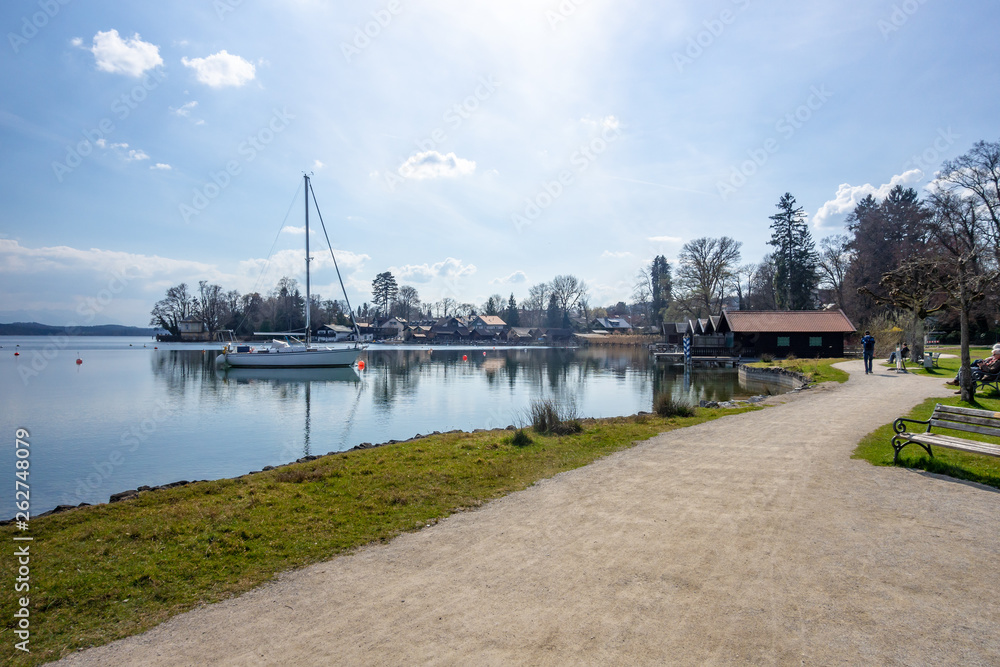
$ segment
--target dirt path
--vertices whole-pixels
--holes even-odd
[[[862,435],[892,420],[927,396],[949,394],[941,381],[880,370],[866,377],[858,360],[843,365],[853,373],[849,383],[811,389],[781,405],[665,434],[639,446],[413,534],[290,574],[237,599],[184,614],[142,635],[70,657],[65,665],[316,665],[707,664],[1000,665],[1000,598],[995,594],[1000,565],[1000,493],[980,486],[895,468],[876,468],[848,457]]]

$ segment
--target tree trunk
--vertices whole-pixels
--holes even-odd
[[[924,342],[925,332],[924,319],[920,317],[918,310],[913,310],[913,317],[912,338],[910,358],[914,360],[922,359],[924,355]]]
[[[971,361],[969,347],[969,312],[972,304],[968,302],[965,284],[963,279],[960,289],[961,366],[960,374],[961,394],[961,400],[971,404],[975,401],[975,382],[972,377],[971,368]]]

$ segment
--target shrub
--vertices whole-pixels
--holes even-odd
[[[533,443],[533,441],[526,431],[522,428],[518,428],[509,439],[510,444],[517,447],[524,447]]]
[[[676,417],[688,417],[693,416],[694,412],[693,407],[685,401],[675,399],[668,393],[659,393],[654,399],[653,410],[660,416],[665,418]]]
[[[760,361],[765,363],[769,363],[773,362],[774,356],[768,353],[762,353],[760,356]]]
[[[572,405],[568,407],[561,413],[558,405],[551,399],[540,399],[532,402],[529,411],[529,420],[536,433],[545,434],[564,435],[583,432],[582,424],[576,414]]]

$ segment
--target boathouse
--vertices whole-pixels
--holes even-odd
[[[735,355],[745,357],[758,357],[764,353],[783,358],[791,354],[803,358],[828,357],[842,357],[844,352],[844,337],[857,331],[841,309],[812,311],[723,311],[716,325],[713,318],[706,323],[706,329],[716,336],[725,336]]]

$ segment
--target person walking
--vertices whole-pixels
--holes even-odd
[[[861,340],[865,370],[866,374],[873,374],[873,359],[875,347],[875,340],[873,336],[871,336],[870,331],[866,330],[864,335]]]

